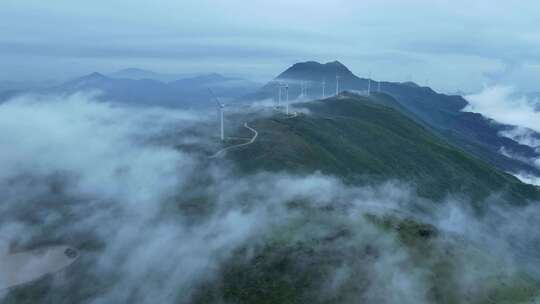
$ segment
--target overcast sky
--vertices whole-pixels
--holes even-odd
[[[84,1],[62,0],[0,0],[0,80],[62,79],[97,71],[105,73],[128,67],[135,67],[170,73],[213,72],[240,74],[262,80],[269,79],[297,61],[317,60],[322,62],[340,60],[359,76],[367,76],[371,70],[373,78],[394,81],[412,80],[445,91],[474,91],[493,83],[514,85],[521,90],[540,90],[540,5],[539,0],[327,0],[175,0],[100,0]]]

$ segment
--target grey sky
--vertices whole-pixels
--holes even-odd
[[[0,0],[0,80],[67,78],[94,71],[107,72],[128,67],[137,67],[163,72],[216,72],[245,74],[260,80],[271,78],[294,62],[309,60],[328,61],[339,59],[361,77],[371,71],[374,78],[394,81],[413,80],[421,84],[427,83],[443,91],[472,91],[493,83],[514,85],[523,90],[539,90],[540,58],[540,4],[537,0],[505,1],[481,0],[327,0],[276,0],[272,1],[248,0],[104,0],[84,1],[62,0]]]

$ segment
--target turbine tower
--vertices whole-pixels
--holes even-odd
[[[210,88],[209,91],[215,100],[217,104],[218,108],[220,123],[220,137],[221,141],[224,141],[225,140],[224,131],[224,112],[225,104],[220,102],[218,98],[216,96]]]
[[[281,92],[282,87],[282,83],[278,82],[278,92],[277,107],[279,107],[281,103],[282,91]]]
[[[219,108],[220,112],[220,137],[221,141],[223,141],[225,140],[224,131],[224,109],[225,105],[221,103],[218,103]]]
[[[322,86],[322,97],[323,99],[326,98],[325,93],[326,81],[327,80],[323,79]]]
[[[279,83],[279,87],[278,94],[279,94],[278,103],[277,107],[280,107],[282,102],[283,92],[282,94],[282,89],[285,89],[286,96],[286,100],[288,103],[288,83]]]
[[[370,71],[368,78],[368,86],[367,95],[370,96],[371,90],[371,73]]]
[[[339,94],[339,80],[340,76],[336,73],[336,96],[340,95]]]
[[[289,88],[288,84],[285,84],[286,100],[286,115],[289,115]]]

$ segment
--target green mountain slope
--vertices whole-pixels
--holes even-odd
[[[260,119],[251,123],[259,132],[258,140],[244,149],[231,154],[244,169],[251,171],[262,169],[276,171],[285,170],[304,173],[317,171],[342,177],[352,183],[368,181],[373,182],[394,179],[405,181],[417,187],[420,195],[433,199],[441,199],[451,193],[462,193],[470,196],[475,202],[499,192],[505,193],[515,201],[523,202],[530,198],[539,198],[536,187],[523,184],[512,176],[496,169],[442,140],[423,126],[396,110],[387,106],[394,102],[387,96],[367,98],[352,94],[343,94],[338,97],[297,105],[309,110],[310,114],[292,118],[277,115],[269,119]]]
[[[465,236],[455,235],[417,220],[398,216],[348,215],[348,209],[339,204],[317,208],[301,202],[292,202],[288,211],[301,216],[280,226],[257,242],[256,248],[238,250],[224,266],[216,280],[201,287],[195,297],[195,303],[213,303],[221,301],[239,303],[397,303],[528,303],[540,294],[540,282],[521,271],[506,271],[500,258],[490,252],[491,248],[478,247]],[[263,170],[308,173],[317,171],[338,176],[352,184],[375,183],[390,179],[403,181],[417,187],[420,196],[437,200],[451,194],[468,196],[478,203],[492,194],[502,194],[502,198],[518,204],[539,197],[538,188],[530,186],[449,144],[425,127],[394,109],[394,101],[386,95],[366,97],[343,93],[339,97],[296,105],[311,112],[292,118],[279,114],[249,122],[260,133],[255,142],[227,155],[247,172]],[[422,284],[413,283],[421,277]]]

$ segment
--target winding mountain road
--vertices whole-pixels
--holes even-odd
[[[242,144],[234,145],[229,147],[223,148],[225,149],[220,150],[213,155],[208,158],[212,159],[219,158],[223,156],[229,151],[252,144],[256,139],[258,135],[258,132],[254,129],[249,126],[248,125],[246,121],[243,126],[255,134],[253,136],[248,142]]]
[[[285,119],[292,119],[298,117],[298,113],[297,112],[293,112],[293,113],[288,115]]]
[[[232,150],[252,144],[257,138],[258,137],[258,133],[255,129],[251,128],[246,121],[243,126],[255,134],[253,136],[248,142],[236,145],[231,146],[220,150],[213,155],[208,157],[211,159],[214,159],[222,157],[228,152]],[[286,118],[284,119],[291,119],[295,118],[299,116],[297,112],[293,112],[292,114],[288,114]],[[228,137],[231,138],[237,139],[241,139],[243,138],[235,137]]]

